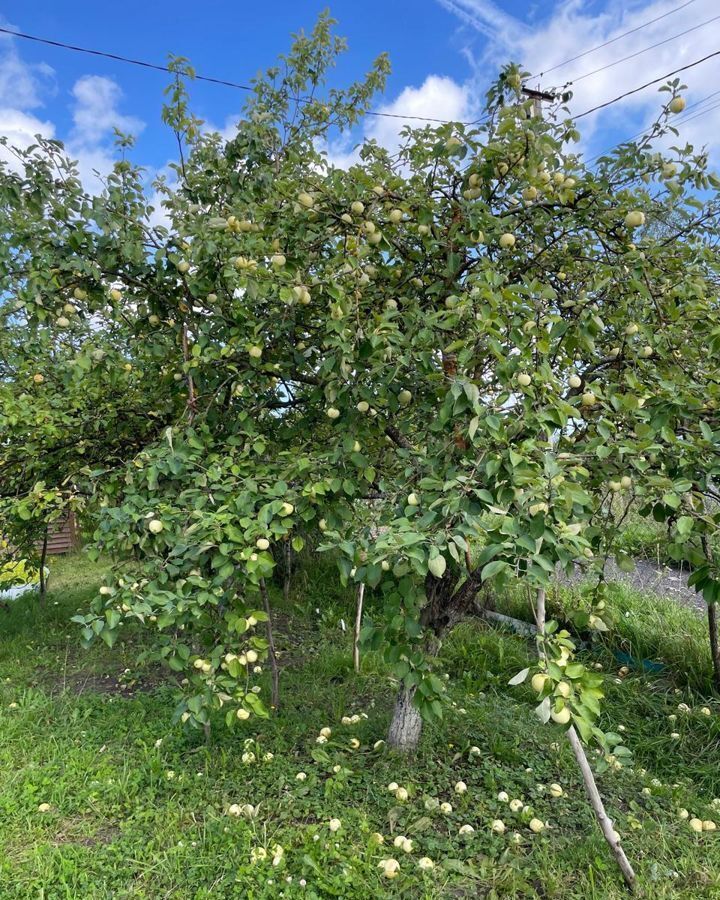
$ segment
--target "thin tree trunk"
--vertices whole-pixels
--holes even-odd
[[[583,777],[585,789],[603,834],[616,860],[628,887],[632,891],[634,890],[636,876],[615,832],[613,824],[606,812],[595,781],[593,773],[589,764],[582,744],[574,727],[572,725],[566,732]]]
[[[419,711],[413,702],[415,687],[409,689],[402,685],[397,696],[392,719],[388,733],[387,743],[389,747],[406,753],[417,748],[422,730],[422,719]]]
[[[192,424],[196,410],[196,401],[193,377],[189,370],[186,375],[187,390],[188,390],[186,405],[188,410],[188,421]],[[187,363],[190,359],[190,352],[187,325],[183,322],[182,331],[182,345],[184,360]]]
[[[720,691],[720,640],[718,630],[718,604],[714,602],[708,604],[708,622],[710,646],[713,665],[713,677],[716,689]]]
[[[272,617],[270,603],[266,585],[264,579],[260,579],[260,588],[263,600],[264,607],[267,618],[266,625],[268,644],[268,658],[270,663],[272,687],[271,690],[271,705],[276,712],[279,708],[280,704],[279,681],[279,669],[277,659],[272,623]]]
[[[354,630],[353,635],[353,661],[354,669],[356,673],[360,671],[360,649],[359,645],[363,613],[363,606],[365,583],[360,583],[358,587],[357,594],[356,613]]]
[[[284,560],[285,564],[284,569],[284,577],[283,592],[284,600],[287,604],[289,600],[291,584],[292,566],[292,548],[288,539],[284,546]]]
[[[583,778],[585,789],[599,825],[606,840],[616,860],[628,887],[633,891],[635,884],[635,873],[623,850],[615,832],[612,821],[608,817],[591,768],[581,741],[573,725],[565,731],[572,748]],[[545,623],[545,590],[540,588],[537,593],[535,615],[539,636],[543,634]],[[544,654],[539,644],[539,654],[542,659]]]
[[[536,625],[540,634],[543,632],[546,619],[546,592],[544,588],[539,588],[537,592],[535,611],[535,619]]]
[[[47,555],[49,526],[46,525],[44,532],[41,554],[39,578],[39,594],[41,601],[45,600],[47,585],[47,580],[45,574],[45,570]]]

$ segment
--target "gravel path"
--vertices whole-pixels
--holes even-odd
[[[624,583],[635,590],[646,593],[651,593],[657,596],[672,598],[683,605],[705,614],[707,608],[704,598],[691,587],[687,583],[690,572],[687,568],[683,570],[674,568],[648,560],[636,559],[633,572],[622,572],[613,560],[608,560],[605,570],[607,580]],[[578,571],[578,581],[582,577]]]

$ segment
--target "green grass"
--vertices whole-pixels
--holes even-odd
[[[664,675],[676,686],[702,695],[710,690],[712,669],[706,618],[701,612],[687,608],[672,599],[641,593],[621,583],[609,583],[607,603],[612,625],[611,630],[604,635],[595,635],[594,649],[598,652],[616,653],[632,658],[631,668],[640,668],[643,661],[661,664],[667,669]],[[553,588],[547,595],[547,617],[570,623],[572,611],[590,608],[590,599],[582,586]],[[527,591],[519,590],[505,590],[495,598],[496,611],[530,622],[532,617]]]
[[[374,656],[365,657],[360,676],[351,671],[348,637],[338,622],[352,620],[351,597],[336,587],[328,568],[300,573],[292,604],[283,611],[280,644],[289,662],[283,673],[283,710],[275,719],[231,733],[217,728],[208,747],[200,735],[171,727],[172,702],[154,673],[136,672],[133,664],[142,636],[130,636],[124,644],[81,651],[70,617],[90,598],[103,571],[78,557],[56,563],[45,610],[27,599],[0,613],[0,896],[1,900],[101,898],[367,898],[621,898],[626,893],[588,809],[571,752],[560,729],[540,726],[532,717],[530,689],[506,687],[508,679],[531,660],[531,644],[474,622],[461,625],[443,647],[441,666],[450,676],[450,704],[444,725],[427,728],[418,754],[406,759],[372,747],[386,729],[394,687]],[[655,678],[632,673],[619,685],[609,676],[604,726],[623,726],[635,755],[634,769],[602,775],[598,783],[648,898],[720,898],[720,832],[695,835],[677,813],[683,807],[705,820],[720,815],[710,802],[720,794],[720,714],[717,702],[681,686],[668,670]],[[552,827],[533,837],[523,816],[496,799],[500,789],[521,800]],[[280,844],[285,852],[279,864],[249,861],[252,850]],[[402,874],[392,882],[382,877],[377,863],[388,856],[399,860]],[[258,809],[253,819],[228,815],[229,805],[249,803]],[[408,788],[410,800],[400,805],[386,788],[392,780]],[[428,798],[452,803],[450,816],[425,808]],[[414,840],[410,855],[391,845],[398,833]],[[610,671],[615,666],[608,646],[592,651]],[[334,729],[329,743],[320,747],[314,740],[324,725]],[[436,869],[425,875],[416,865],[422,855],[434,859]],[[357,713],[368,716],[352,727],[340,725],[341,716]],[[566,796],[553,800],[543,789],[557,780]],[[492,835],[489,824],[503,818],[508,832]],[[457,836],[461,824],[476,828],[470,840]],[[327,829],[332,816],[343,822],[337,835]],[[453,793],[458,779],[468,784],[467,794]],[[254,764],[241,762],[246,748],[256,754]],[[680,701],[694,707],[689,714],[676,711]],[[692,612],[680,611],[690,633]],[[709,719],[698,712],[707,703],[714,713]],[[382,847],[372,839],[376,831],[386,838]]]
[[[622,530],[614,545],[616,551],[623,551],[634,557],[645,558],[660,563],[673,563],[666,550],[669,540],[667,524],[655,522],[651,517],[641,517],[638,513],[637,508],[633,508],[623,523]]]

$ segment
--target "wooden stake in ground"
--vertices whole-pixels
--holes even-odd
[[[287,604],[290,595],[292,568],[292,548],[289,540],[286,540],[284,547],[284,579],[283,588],[284,600]]]
[[[544,588],[539,588],[536,597],[536,604],[534,611],[535,622],[539,633],[542,633],[544,629],[546,618],[546,592]]]
[[[272,688],[271,689],[271,705],[276,712],[280,705],[279,682],[279,671],[273,632],[271,608],[268,593],[264,579],[260,579],[260,589],[263,601],[264,609],[267,617],[266,626],[268,645],[268,655],[271,671]]]
[[[572,724],[566,733],[582,775],[586,792],[603,834],[617,862],[629,889],[634,890],[636,877],[633,869],[623,849],[613,826],[612,820],[608,817],[591,768],[581,741],[575,728]],[[545,589],[539,589],[537,593],[536,604],[534,612],[539,634],[543,633],[545,625]],[[540,659],[544,657],[543,651],[539,648]]]
[[[49,526],[46,526],[44,532],[43,539],[40,562],[39,583],[39,594],[42,602],[44,601],[47,587],[47,583],[45,571],[48,547]]]
[[[360,651],[359,647],[363,610],[364,593],[365,587],[364,583],[360,583],[357,592],[356,615],[353,636],[353,661],[354,669],[356,673],[360,671]]]

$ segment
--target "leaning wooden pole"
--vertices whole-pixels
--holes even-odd
[[[566,732],[577,762],[581,771],[586,792],[603,834],[614,856],[629,889],[634,892],[636,881],[635,873],[622,847],[612,821],[607,814],[583,746],[573,725]]]
[[[636,875],[621,845],[612,821],[607,814],[582,743],[575,729],[573,724],[565,731],[579,767],[588,798],[604,837],[614,856],[629,889],[634,892],[636,882]],[[541,588],[536,594],[535,617],[540,637],[544,631],[546,615],[545,610],[546,591]],[[538,651],[541,660],[545,656],[540,643]]]

